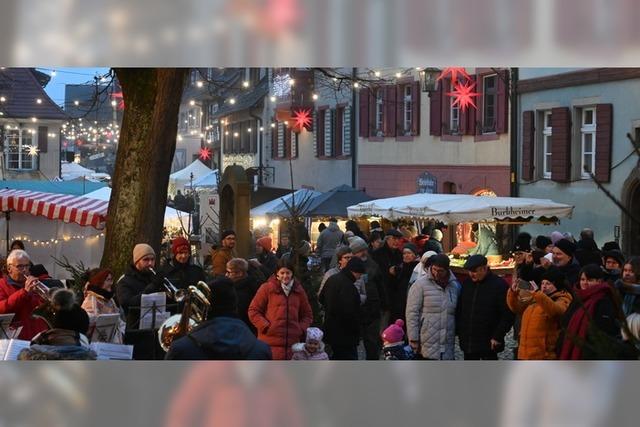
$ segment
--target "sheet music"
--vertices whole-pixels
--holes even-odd
[[[163,292],[156,292],[158,293],[146,294],[141,294],[141,314],[144,315],[152,310],[154,302],[155,302],[157,312],[166,312],[166,294]]]
[[[94,342],[90,344],[90,347],[97,355],[98,360],[132,360],[133,354],[133,345],[128,345],[114,344],[102,342]]]
[[[30,341],[13,339],[8,340],[4,339],[0,341],[0,353],[2,356],[2,360],[17,360],[18,354],[24,349],[30,347]]]
[[[96,317],[95,318],[95,326],[93,332],[91,336],[91,341],[98,341],[109,342],[113,337],[120,322],[120,316],[117,312],[112,314],[102,314]]]
[[[151,311],[145,315],[141,318],[139,328],[142,329],[152,329],[152,327],[159,328],[162,323],[168,319],[172,314],[168,312],[160,312],[156,313],[155,325],[152,325],[152,320],[153,320]]]

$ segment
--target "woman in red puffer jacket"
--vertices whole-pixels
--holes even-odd
[[[275,275],[271,276],[258,290],[249,307],[248,312],[249,318],[258,331],[258,338],[271,346],[273,360],[286,360],[291,359],[292,355],[291,345],[304,339],[306,329],[311,325],[313,318],[312,311],[305,291],[300,283],[293,276],[294,266],[286,260],[279,260]]]

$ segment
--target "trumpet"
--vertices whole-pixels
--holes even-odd
[[[182,302],[185,298],[186,294],[185,290],[176,288],[174,284],[167,278],[163,276],[162,279],[162,283],[166,294],[172,299],[177,302]],[[158,276],[158,275],[153,268],[148,268],[154,276]]]
[[[53,328],[53,319],[55,314],[56,308],[54,307],[51,295],[51,289],[39,280],[35,284],[33,292],[40,296],[44,301],[34,309],[32,313],[32,318],[39,318],[43,320],[48,325],[49,329]]]

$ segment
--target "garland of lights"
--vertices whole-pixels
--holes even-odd
[[[27,236],[14,236],[14,239],[29,243],[36,247],[40,246],[45,247],[53,245],[58,244],[61,240],[65,242],[76,240],[87,240],[95,238],[99,239],[100,237],[104,237],[106,233],[102,232],[95,235],[86,236],[84,235],[71,235],[73,236],[66,235],[61,238],[54,238],[46,240],[32,239]]]

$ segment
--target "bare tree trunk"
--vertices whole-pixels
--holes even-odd
[[[180,101],[188,69],[150,69],[118,68],[114,70],[122,87],[125,107],[117,154],[112,191],[109,207],[104,252],[100,266],[111,268],[117,278],[132,261],[132,250],[136,243],[149,243],[159,255],[170,170],[175,150]]]

